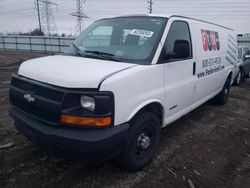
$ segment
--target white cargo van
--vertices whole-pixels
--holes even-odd
[[[149,164],[153,157],[160,139],[160,129],[164,127],[211,99],[218,104],[226,103],[234,76],[233,72],[237,56],[237,49],[236,34],[230,29],[219,25],[180,16],[138,15],[136,16],[127,16],[104,19],[95,22],[81,34],[63,55],[50,56],[26,61],[20,67],[17,75],[13,76],[10,88],[10,114],[15,120],[16,128],[29,138],[47,147],[51,146],[66,155],[70,154],[74,158],[84,158],[94,160],[101,160],[116,157],[118,162],[124,167],[130,170],[139,170]]]

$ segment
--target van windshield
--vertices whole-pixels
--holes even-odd
[[[167,21],[167,18],[158,17],[138,16],[136,17],[120,17],[100,20],[95,22],[91,25],[83,32],[80,35],[73,43],[65,52],[66,55],[70,55],[91,58],[102,59],[120,62],[134,63],[139,64],[151,64],[154,54],[158,46],[160,40]]]

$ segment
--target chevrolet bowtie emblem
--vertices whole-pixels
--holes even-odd
[[[25,98],[27,102],[34,102],[35,100],[35,99],[31,94],[27,93],[28,94],[24,94],[23,98],[24,96],[24,100]]]

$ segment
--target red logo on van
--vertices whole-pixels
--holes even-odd
[[[203,44],[203,50],[205,51],[220,50],[220,44],[218,32],[212,31],[201,29],[202,38]]]

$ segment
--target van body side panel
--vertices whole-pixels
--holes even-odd
[[[204,103],[215,96],[221,91],[230,72],[235,71],[234,60],[230,63],[228,59],[229,54],[228,41],[229,34],[236,40],[234,32],[226,28],[211,24],[193,20],[176,18],[176,20],[180,20],[188,22],[189,24],[191,34],[193,53],[193,62],[188,61],[176,62],[171,65],[171,63],[165,65],[165,97],[166,102],[165,107],[165,115],[164,126],[165,126],[181,117],[192,110]],[[191,71],[187,71],[192,69],[191,65],[194,61],[196,64],[194,77],[190,76]],[[207,35],[211,35],[207,44],[204,44],[203,33]],[[168,32],[172,21],[172,17],[168,22],[166,32]],[[181,108],[177,108],[176,102]],[[182,78],[177,76],[182,74]],[[166,37],[168,33],[164,33]]]
[[[195,96],[195,101],[201,100],[212,93],[216,91],[220,92],[223,87],[228,74],[228,73],[234,69],[234,65],[228,62],[227,58],[228,56],[228,33],[232,31],[215,25],[196,21],[192,21],[193,23],[193,33],[195,37],[196,42],[197,64],[196,62],[197,73],[196,71],[197,76]]]
[[[165,117],[169,117],[170,116],[191,105],[192,105],[195,86],[195,78],[192,73],[193,65],[193,60],[184,60],[186,61],[182,61],[170,63],[165,64],[164,71],[165,69],[165,98],[166,102],[165,107],[166,108],[165,113]]]

